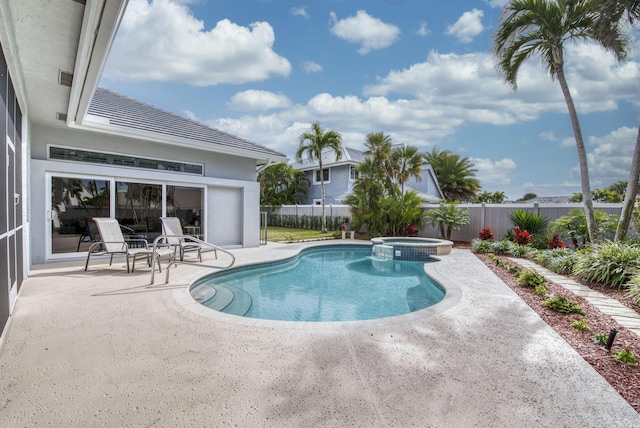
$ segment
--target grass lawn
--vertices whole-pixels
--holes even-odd
[[[330,231],[323,233],[318,230],[300,229],[268,226],[267,237],[269,241],[275,242],[286,241],[292,241],[323,238],[335,238],[334,234],[341,232]]]

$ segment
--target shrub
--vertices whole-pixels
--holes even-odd
[[[582,246],[588,242],[588,236],[585,211],[577,209],[569,212],[569,214],[561,217],[551,223],[551,230],[557,233],[561,236],[571,240],[575,248]],[[608,232],[615,232],[618,224],[618,216],[609,214],[600,210],[595,210],[594,213],[597,228],[596,235],[603,236]]]
[[[493,251],[492,241],[478,239],[473,239],[471,242],[471,247],[474,252],[481,253],[492,253]]]
[[[528,268],[521,272],[517,282],[521,285],[525,287],[534,288],[538,286],[546,284],[546,278],[535,270],[531,268]]]
[[[528,211],[522,209],[518,209],[509,213],[509,218],[514,225],[520,229],[528,231],[530,234],[534,235],[543,233],[547,228],[549,219],[541,214]]]
[[[484,227],[479,234],[478,238],[481,240],[492,240],[494,239],[494,235],[489,227]]]
[[[565,248],[567,248],[567,245],[562,241],[557,233],[554,233],[551,239],[548,241],[547,246],[548,249]]]
[[[640,274],[636,274],[627,284],[628,289],[628,293],[635,303],[635,304],[640,305]]]
[[[567,248],[555,248],[557,249],[539,251],[535,253],[534,258],[539,264],[556,273],[563,275],[572,273],[574,266],[578,259],[578,254],[574,251]]]
[[[561,313],[576,313],[584,315],[584,310],[579,306],[577,302],[571,300],[561,295],[554,295],[546,298],[543,302],[544,306]]]
[[[596,344],[604,346],[605,345],[606,345],[608,339],[608,335],[605,333],[596,333],[592,338],[592,342]]]
[[[521,245],[526,245],[530,243],[531,237],[530,233],[526,230],[522,230],[518,227],[515,227],[513,231],[513,238],[515,243]]]
[[[589,331],[590,329],[585,319],[579,319],[581,320],[577,320],[571,323],[571,326],[581,331]]]
[[[631,365],[636,365],[637,363],[635,356],[625,349],[622,349],[618,354],[613,357],[616,360]]]
[[[640,247],[623,243],[608,241],[592,245],[589,250],[581,250],[574,268],[574,274],[582,280],[619,289],[626,285],[640,268]]]
[[[546,285],[537,285],[534,290],[535,294],[543,296],[547,293],[548,289],[547,289]]]

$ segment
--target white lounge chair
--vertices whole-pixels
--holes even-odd
[[[164,235],[171,236],[167,238],[167,244],[174,247],[174,251],[179,249],[180,255],[180,261],[183,261],[185,252],[196,251],[200,262],[202,262],[202,251],[213,250],[217,260],[217,251],[214,246],[204,245],[194,241],[194,238],[200,239],[194,236],[184,234],[180,221],[177,217],[161,217],[162,226]]]
[[[93,243],[89,249],[85,266],[85,271],[87,270],[90,258],[92,254],[110,254],[110,265],[112,264],[113,256],[117,254],[125,255],[127,266],[127,272],[133,272],[135,268],[135,262],[139,259],[146,259],[149,266],[151,266],[151,257],[155,256],[158,263],[158,268],[161,272],[160,263],[160,258],[166,256],[172,261],[174,257],[174,251],[169,248],[157,248],[155,253],[148,243],[145,239],[131,239],[125,240],[118,220],[111,218],[93,218],[100,235],[100,241]],[[131,242],[136,242],[137,248],[130,248]],[[129,258],[133,259],[133,263],[130,269]]]

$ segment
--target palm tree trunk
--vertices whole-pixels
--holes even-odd
[[[325,198],[324,177],[323,170],[322,155],[321,151],[318,157],[320,171],[321,189],[321,232],[326,233],[327,231],[325,213]]]
[[[639,126],[636,142],[634,149],[626,192],[621,214],[615,236],[615,241],[621,241],[625,239],[629,226],[638,188],[638,182],[640,178],[640,128]]]
[[[595,220],[594,212],[589,179],[588,162],[582,134],[580,125],[576,109],[565,77],[562,65],[556,66],[556,74],[564,96],[569,112],[571,123],[573,129],[578,155],[583,202],[586,218],[589,241],[595,242],[597,228]]]

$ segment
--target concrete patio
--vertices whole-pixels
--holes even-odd
[[[564,427],[640,427],[640,416],[610,385],[468,250],[454,249],[452,254],[426,267],[429,274],[448,288],[448,299],[431,308],[403,316],[373,321],[346,323],[291,323],[254,320],[218,313],[194,303],[187,291],[188,284],[205,270],[181,265],[171,271],[171,283],[164,285],[164,273],[149,287],[149,268],[128,275],[121,259],[110,266],[103,260],[92,261],[88,272],[83,271],[84,261],[35,266],[22,289],[0,353],[0,426],[107,426],[172,427],[176,426],[305,427],[328,426],[429,427]],[[261,248],[233,250],[239,264],[291,256],[308,244],[270,244]]]

